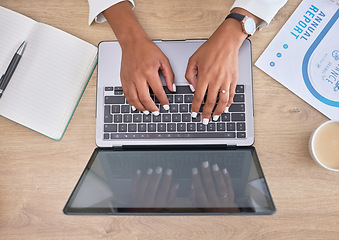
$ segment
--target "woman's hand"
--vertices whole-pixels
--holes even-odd
[[[222,113],[231,105],[235,92],[238,76],[238,52],[241,45],[247,36],[241,30],[241,26],[239,22],[233,19],[228,19],[222,24],[220,26],[214,33],[192,56],[189,61],[186,72],[186,78],[191,85],[195,88],[195,92],[191,109],[192,117],[196,116],[207,91],[208,93],[205,102],[202,115],[203,123],[207,125],[218,98],[219,97],[217,105],[213,113],[213,120],[217,120]]]

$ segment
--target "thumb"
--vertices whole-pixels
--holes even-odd
[[[195,58],[191,57],[189,60],[186,71],[185,77],[189,83],[193,86],[194,90],[196,88],[197,78],[198,69],[197,62]]]
[[[169,90],[173,92],[174,91],[173,87],[174,81],[174,74],[169,62],[167,58],[166,60],[162,61],[160,65],[160,69],[163,75],[167,86]]]

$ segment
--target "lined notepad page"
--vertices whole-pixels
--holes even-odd
[[[49,137],[57,140],[61,138],[86,85],[96,63],[97,48],[93,45],[53,27],[33,21],[6,9],[0,9],[0,28],[2,33],[0,37],[0,63],[1,71],[4,72],[9,62],[22,41],[27,41],[26,48],[19,64],[12,78],[0,100],[0,114],[16,122],[43,134]],[[7,56],[2,59],[3,55]]]

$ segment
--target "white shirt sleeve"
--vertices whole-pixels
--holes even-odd
[[[88,0],[89,8],[89,25],[95,20],[96,22],[101,23],[106,21],[105,17],[103,16],[102,12],[108,8],[120,2],[125,1],[123,0]],[[131,4],[134,9],[134,7],[135,5],[133,0],[128,0]]]
[[[231,10],[236,7],[244,9],[263,20],[263,21],[259,22],[258,27],[260,29],[267,26],[271,21],[278,11],[286,4],[287,0],[235,0],[235,2],[231,8]]]

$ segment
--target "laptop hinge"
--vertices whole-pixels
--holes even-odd
[[[236,145],[227,145],[226,149],[234,150],[238,148],[237,147]]]
[[[123,146],[122,145],[116,146],[117,145],[113,146],[113,150],[115,150],[119,151],[123,150]]]

